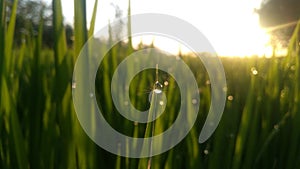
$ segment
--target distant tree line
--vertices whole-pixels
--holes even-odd
[[[52,6],[48,5],[41,1],[33,0],[19,0],[17,10],[17,14],[15,32],[14,41],[16,46],[19,46],[25,41],[27,37],[33,37],[37,35],[38,29],[40,24],[43,24],[43,46],[46,47],[52,48],[54,39],[52,35],[53,33],[53,26],[52,21],[53,17],[52,12]],[[65,25],[67,44],[71,48],[73,44],[72,38],[73,36],[73,27],[70,25]],[[9,6],[6,10],[8,16],[10,16],[10,13],[12,6],[14,0],[7,0],[8,6]],[[10,19],[7,17],[7,21]]]
[[[261,26],[267,28],[274,28],[271,31],[272,39],[274,44],[282,44],[280,45],[285,46],[287,45],[296,25],[295,22],[297,22],[300,18],[300,0],[263,0],[260,9],[257,10],[258,15],[259,14]],[[280,25],[285,25],[283,26],[278,26]]]

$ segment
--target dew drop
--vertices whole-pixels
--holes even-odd
[[[118,148],[121,148],[121,142],[118,142],[117,144]]]
[[[93,95],[95,94],[91,93],[89,95],[91,98],[95,96]]]
[[[231,95],[226,98],[230,101],[232,101],[234,99],[232,95]]]
[[[253,75],[257,75],[258,73],[258,72],[254,66],[253,68],[252,66],[251,71]]]
[[[129,86],[127,85],[125,85],[125,91],[129,91]]]
[[[165,86],[168,86],[169,84],[168,80],[167,82],[166,80],[164,83]]]
[[[274,129],[276,130],[279,130],[279,125],[274,125]]]
[[[76,87],[76,82],[72,82],[72,89],[75,89]]]
[[[128,101],[124,101],[124,105],[127,106],[128,106],[129,102],[128,104]]]
[[[158,103],[162,106],[165,104],[163,103],[165,102],[161,101]]]
[[[158,94],[163,92],[162,91],[163,85],[157,81],[156,81],[154,85],[154,91],[153,89],[154,93]]]
[[[197,104],[197,99],[192,99],[192,104]]]
[[[296,66],[294,65],[292,65],[290,69],[293,71],[296,70]]]
[[[209,154],[209,151],[208,150],[204,150],[204,154],[207,155]]]
[[[235,137],[235,136],[232,132],[230,135],[229,133],[229,138],[231,138],[231,139]]]

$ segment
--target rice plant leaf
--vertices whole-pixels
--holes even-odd
[[[75,40],[74,44],[75,50],[75,56],[76,58],[79,54],[81,50],[81,49],[87,40],[87,31],[86,24],[87,26],[86,17],[86,1],[84,0],[74,0],[74,14],[75,18],[74,23],[74,30]]]
[[[89,39],[94,33],[95,24],[96,20],[97,10],[98,4],[98,0],[95,0],[94,8],[93,11],[91,20],[90,24],[90,28],[88,34]]]
[[[13,43],[15,28],[16,18],[17,14],[17,10],[18,0],[15,0],[13,3],[11,14],[5,39],[5,56],[4,54],[5,59],[4,59],[5,64],[4,67],[5,65],[8,69],[10,66],[11,59]]]
[[[13,138],[17,159],[19,169],[27,169],[29,165],[28,166],[28,161],[25,149],[25,143],[22,134],[22,130],[21,128],[19,119],[15,108],[11,108],[14,109],[11,111],[10,120],[10,126],[12,130]]]
[[[59,65],[61,63],[66,53],[66,42],[65,31],[63,23],[63,18],[61,2],[60,0],[53,0],[52,4],[53,8],[53,18],[54,36],[54,46],[55,64],[57,70]]]
[[[4,56],[5,42],[5,18],[4,12],[5,6],[5,2],[4,0],[0,0],[0,92],[2,88],[2,77],[3,79],[2,73],[4,69]],[[0,95],[0,118],[1,116],[1,99],[2,97],[0,93]]]

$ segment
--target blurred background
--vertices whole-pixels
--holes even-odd
[[[240,169],[260,168],[289,169],[300,168],[300,37],[300,0],[233,0],[191,1],[174,0],[159,1],[133,0],[129,1],[109,0],[40,1],[36,0],[0,0],[0,168],[6,169],[15,168],[29,169],[54,168],[113,168],[118,169],[131,168],[177,168]],[[110,153],[96,145],[83,131],[76,116],[72,99],[72,90],[77,89],[78,84],[72,79],[75,62],[85,42],[99,30],[119,18],[126,17],[130,20],[130,15],[148,12],[172,15],[189,22],[201,31],[213,45],[224,66],[227,83],[227,98],[224,113],[217,130],[209,140],[202,144],[198,144],[198,138],[210,107],[211,89],[210,80],[201,60],[196,55],[204,55],[204,53],[192,53],[188,48],[174,40],[159,36],[144,36],[132,37],[113,45],[100,64],[95,83],[97,100],[104,117],[114,129],[131,137],[146,137],[161,133],[170,127],[176,118],[180,104],[180,90],[176,81],[166,72],[148,69],[138,73],[129,85],[130,102],[139,110],[149,110],[149,96],[157,79],[161,83],[168,100],[165,112],[168,112],[153,123],[143,124],[130,121],[121,116],[115,107],[110,94],[112,77],[119,64],[131,53],[146,48],[157,48],[168,52],[183,60],[190,68],[198,84],[200,97],[199,115],[194,126],[186,138],[169,151],[155,157],[138,159],[122,157]],[[131,32],[131,23],[120,22],[120,30],[109,30],[107,42],[117,39],[120,31]],[[156,132],[149,135],[151,126],[154,126]]]

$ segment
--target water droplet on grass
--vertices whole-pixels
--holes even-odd
[[[75,89],[76,87],[76,82],[72,82],[72,89]]]
[[[91,93],[89,95],[91,98],[95,96],[93,95],[95,94]]]
[[[156,81],[154,85],[154,91],[153,89],[154,93],[158,94],[163,92],[162,91],[163,85],[157,81]]]
[[[165,86],[168,86],[169,84],[168,80],[167,82],[166,80],[164,83]]]
[[[197,104],[197,99],[192,99],[192,104]]]
[[[207,155],[209,154],[209,151],[208,150],[204,150],[204,154]]]
[[[253,68],[252,66],[251,71],[253,75],[257,75],[258,73],[258,72],[254,66]]]
[[[234,99],[232,95],[231,95],[226,98],[230,101],[232,101]]]
[[[162,106],[165,104],[163,103],[165,102],[161,101],[158,103]]]

